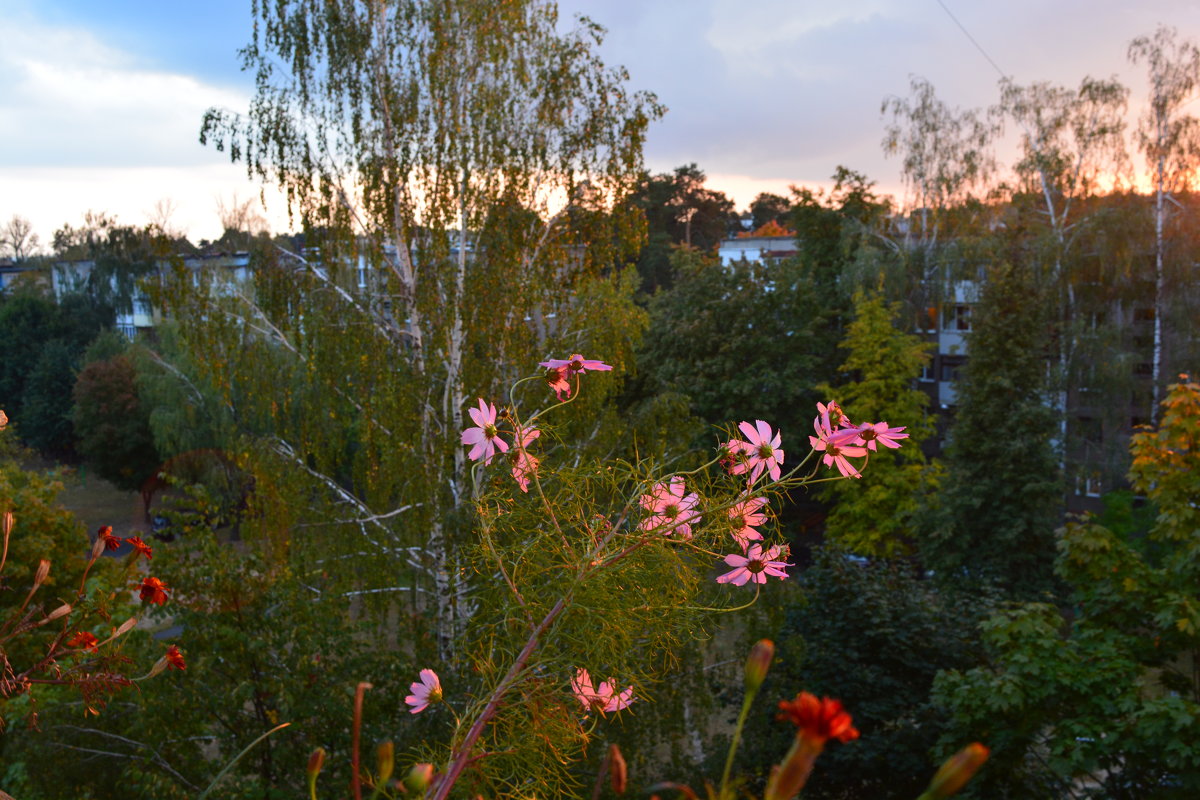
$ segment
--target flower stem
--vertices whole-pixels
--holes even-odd
[[[733,736],[724,767],[720,787],[719,797],[726,797],[727,788],[734,757],[740,743],[740,739],[751,704],[757,692],[757,688],[748,688],[746,692],[741,710],[738,717]]]
[[[470,752],[482,734],[485,727],[497,711],[501,702],[525,667],[529,658],[538,644],[541,636],[552,624],[566,607],[567,598],[560,598],[531,634],[525,645],[506,674],[494,690],[485,707],[470,728],[449,765],[443,778],[438,782],[430,800],[445,800],[470,759]]]

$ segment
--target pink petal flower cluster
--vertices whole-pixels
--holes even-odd
[[[594,688],[590,674],[586,669],[581,668],[576,670],[576,675],[571,682],[572,690],[585,709],[607,713],[625,709],[634,701],[632,685],[618,692],[615,682],[611,678],[607,681]]]
[[[869,451],[877,451],[877,444],[882,443],[885,447],[896,449],[902,446],[898,440],[909,437],[902,427],[889,427],[887,422],[852,424],[836,403],[831,401],[828,405],[817,404],[819,414],[814,420],[814,428],[817,435],[808,437],[813,448],[824,453],[823,462],[827,467],[836,466],[843,477],[861,478],[861,473],[846,457],[866,457]]]
[[[570,397],[571,389],[569,378],[589,370],[594,371],[607,371],[612,370],[612,366],[597,360],[584,359],[580,354],[573,354],[569,359],[551,359],[538,364],[548,370],[546,377],[548,385],[555,391],[556,397],[559,401]]]
[[[539,465],[539,460],[528,452],[529,445],[540,435],[540,431],[533,427],[519,428],[515,437],[516,445],[512,454],[513,461],[512,474],[522,492],[527,493],[530,478],[535,474]]]
[[[497,412],[494,405],[479,398],[479,407],[469,409],[469,414],[477,427],[466,428],[461,435],[461,444],[473,446],[467,457],[476,461],[482,459],[484,464],[489,464],[498,449],[501,453],[508,452],[509,445],[500,437],[496,422]]]
[[[415,714],[425,709],[428,705],[437,703],[442,701],[442,689],[437,675],[432,669],[422,669],[419,674],[420,680],[410,685],[411,695],[405,697],[404,702],[412,707],[409,712]]]
[[[732,535],[744,552],[751,541],[759,541],[763,539],[762,535],[753,527],[766,523],[766,516],[761,509],[768,503],[768,499],[764,497],[755,497],[743,500],[735,504],[728,509],[728,515],[733,525]]]
[[[885,422],[863,424],[858,429],[860,439],[870,451],[877,451],[877,442],[891,449],[897,449],[902,445],[897,440],[909,437],[907,433],[901,433],[906,426],[892,428]]]
[[[838,429],[843,428],[854,427],[840,406],[836,401],[830,401],[827,405],[818,402],[817,406],[822,426],[826,428],[833,428]]]
[[[586,360],[579,354],[573,354],[568,360],[552,359],[538,364],[548,369],[565,369],[569,375],[587,371],[611,371],[613,367],[597,360]]]
[[[744,555],[728,554],[724,560],[726,564],[736,568],[716,578],[718,583],[731,583],[740,587],[749,582],[765,584],[768,574],[782,579],[789,577],[783,568],[794,565],[779,559],[788,555],[786,546],[772,546],[764,552],[759,544],[750,544]]]
[[[547,383],[551,389],[555,390],[556,398],[560,402],[569,397],[571,393],[571,386],[566,376],[567,371],[565,367],[548,370],[546,377]]]
[[[650,494],[644,495],[640,498],[641,505],[650,515],[639,524],[638,530],[648,531],[662,528],[664,535],[680,534],[682,538],[690,540],[692,536],[692,526],[700,524],[701,518],[696,509],[699,499],[695,493],[686,494],[684,479],[680,476],[674,476],[669,483],[661,482],[654,486]]]
[[[740,422],[738,427],[747,440],[734,439],[724,445],[729,454],[727,464],[731,474],[739,474],[750,473],[749,483],[753,483],[766,471],[772,480],[778,481],[781,476],[781,468],[785,455],[781,447],[781,433],[777,431],[773,433],[771,428],[765,421],[757,420],[753,426],[747,421]]]
[[[861,478],[861,474],[855,466],[848,461],[846,457],[863,457],[867,455],[866,447],[853,445],[858,439],[858,428],[845,428],[834,431],[824,423],[823,417],[817,417],[814,421],[814,428],[817,435],[808,437],[814,450],[823,452],[823,462],[827,467],[836,466],[843,477]]]

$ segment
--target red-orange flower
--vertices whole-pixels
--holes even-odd
[[[790,721],[797,726],[799,735],[823,742],[835,738],[844,743],[858,738],[860,732],[852,726],[852,718],[844,709],[840,701],[826,697],[819,699],[810,693],[802,692],[792,701],[780,701],[778,719]]]
[[[146,577],[142,582],[140,586],[140,598],[144,601],[160,605],[165,604],[168,598],[167,593],[169,589],[160,579],[153,577]]]
[[[136,551],[144,555],[148,560],[152,558],[152,548],[148,545],[139,537],[136,536],[125,539]]]
[[[165,657],[168,663],[168,669],[186,670],[186,664],[183,656],[174,644],[168,647]]]
[[[113,550],[118,550],[121,546],[121,539],[114,536],[112,526],[105,525],[100,527],[97,534],[100,539],[104,541],[106,549]]]
[[[66,642],[68,647],[81,649],[96,652],[97,650],[98,640],[92,633],[84,631],[79,631]]]

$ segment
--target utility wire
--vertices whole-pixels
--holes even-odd
[[[942,0],[937,0],[938,4],[994,69],[999,73],[1002,78],[1007,78],[1009,77],[997,64],[980,44],[954,15],[945,4]]]

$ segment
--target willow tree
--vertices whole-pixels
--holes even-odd
[[[641,235],[639,219],[621,205],[640,173],[643,130],[662,111],[651,94],[627,92],[625,71],[606,67],[595,53],[604,30],[582,17],[571,32],[559,32],[556,5],[545,0],[488,3],[475,0],[290,0],[252,3],[255,34],[241,55],[257,86],[248,114],[210,108],[204,118],[200,140],[227,152],[256,179],[280,187],[305,232],[303,248],[282,247],[260,255],[252,284],[213,292],[178,281],[173,303],[185,341],[221,392],[222,402],[278,471],[307,476],[307,499],[322,494],[333,502],[318,520],[288,503],[274,530],[292,529],[303,514],[329,528],[305,542],[325,551],[325,570],[357,582],[349,591],[429,596],[445,655],[472,608],[459,550],[469,526],[467,468],[458,440],[468,399],[498,396],[502,387],[542,359],[584,350],[622,365],[641,327],[629,300],[634,285],[612,267],[629,258]]]

